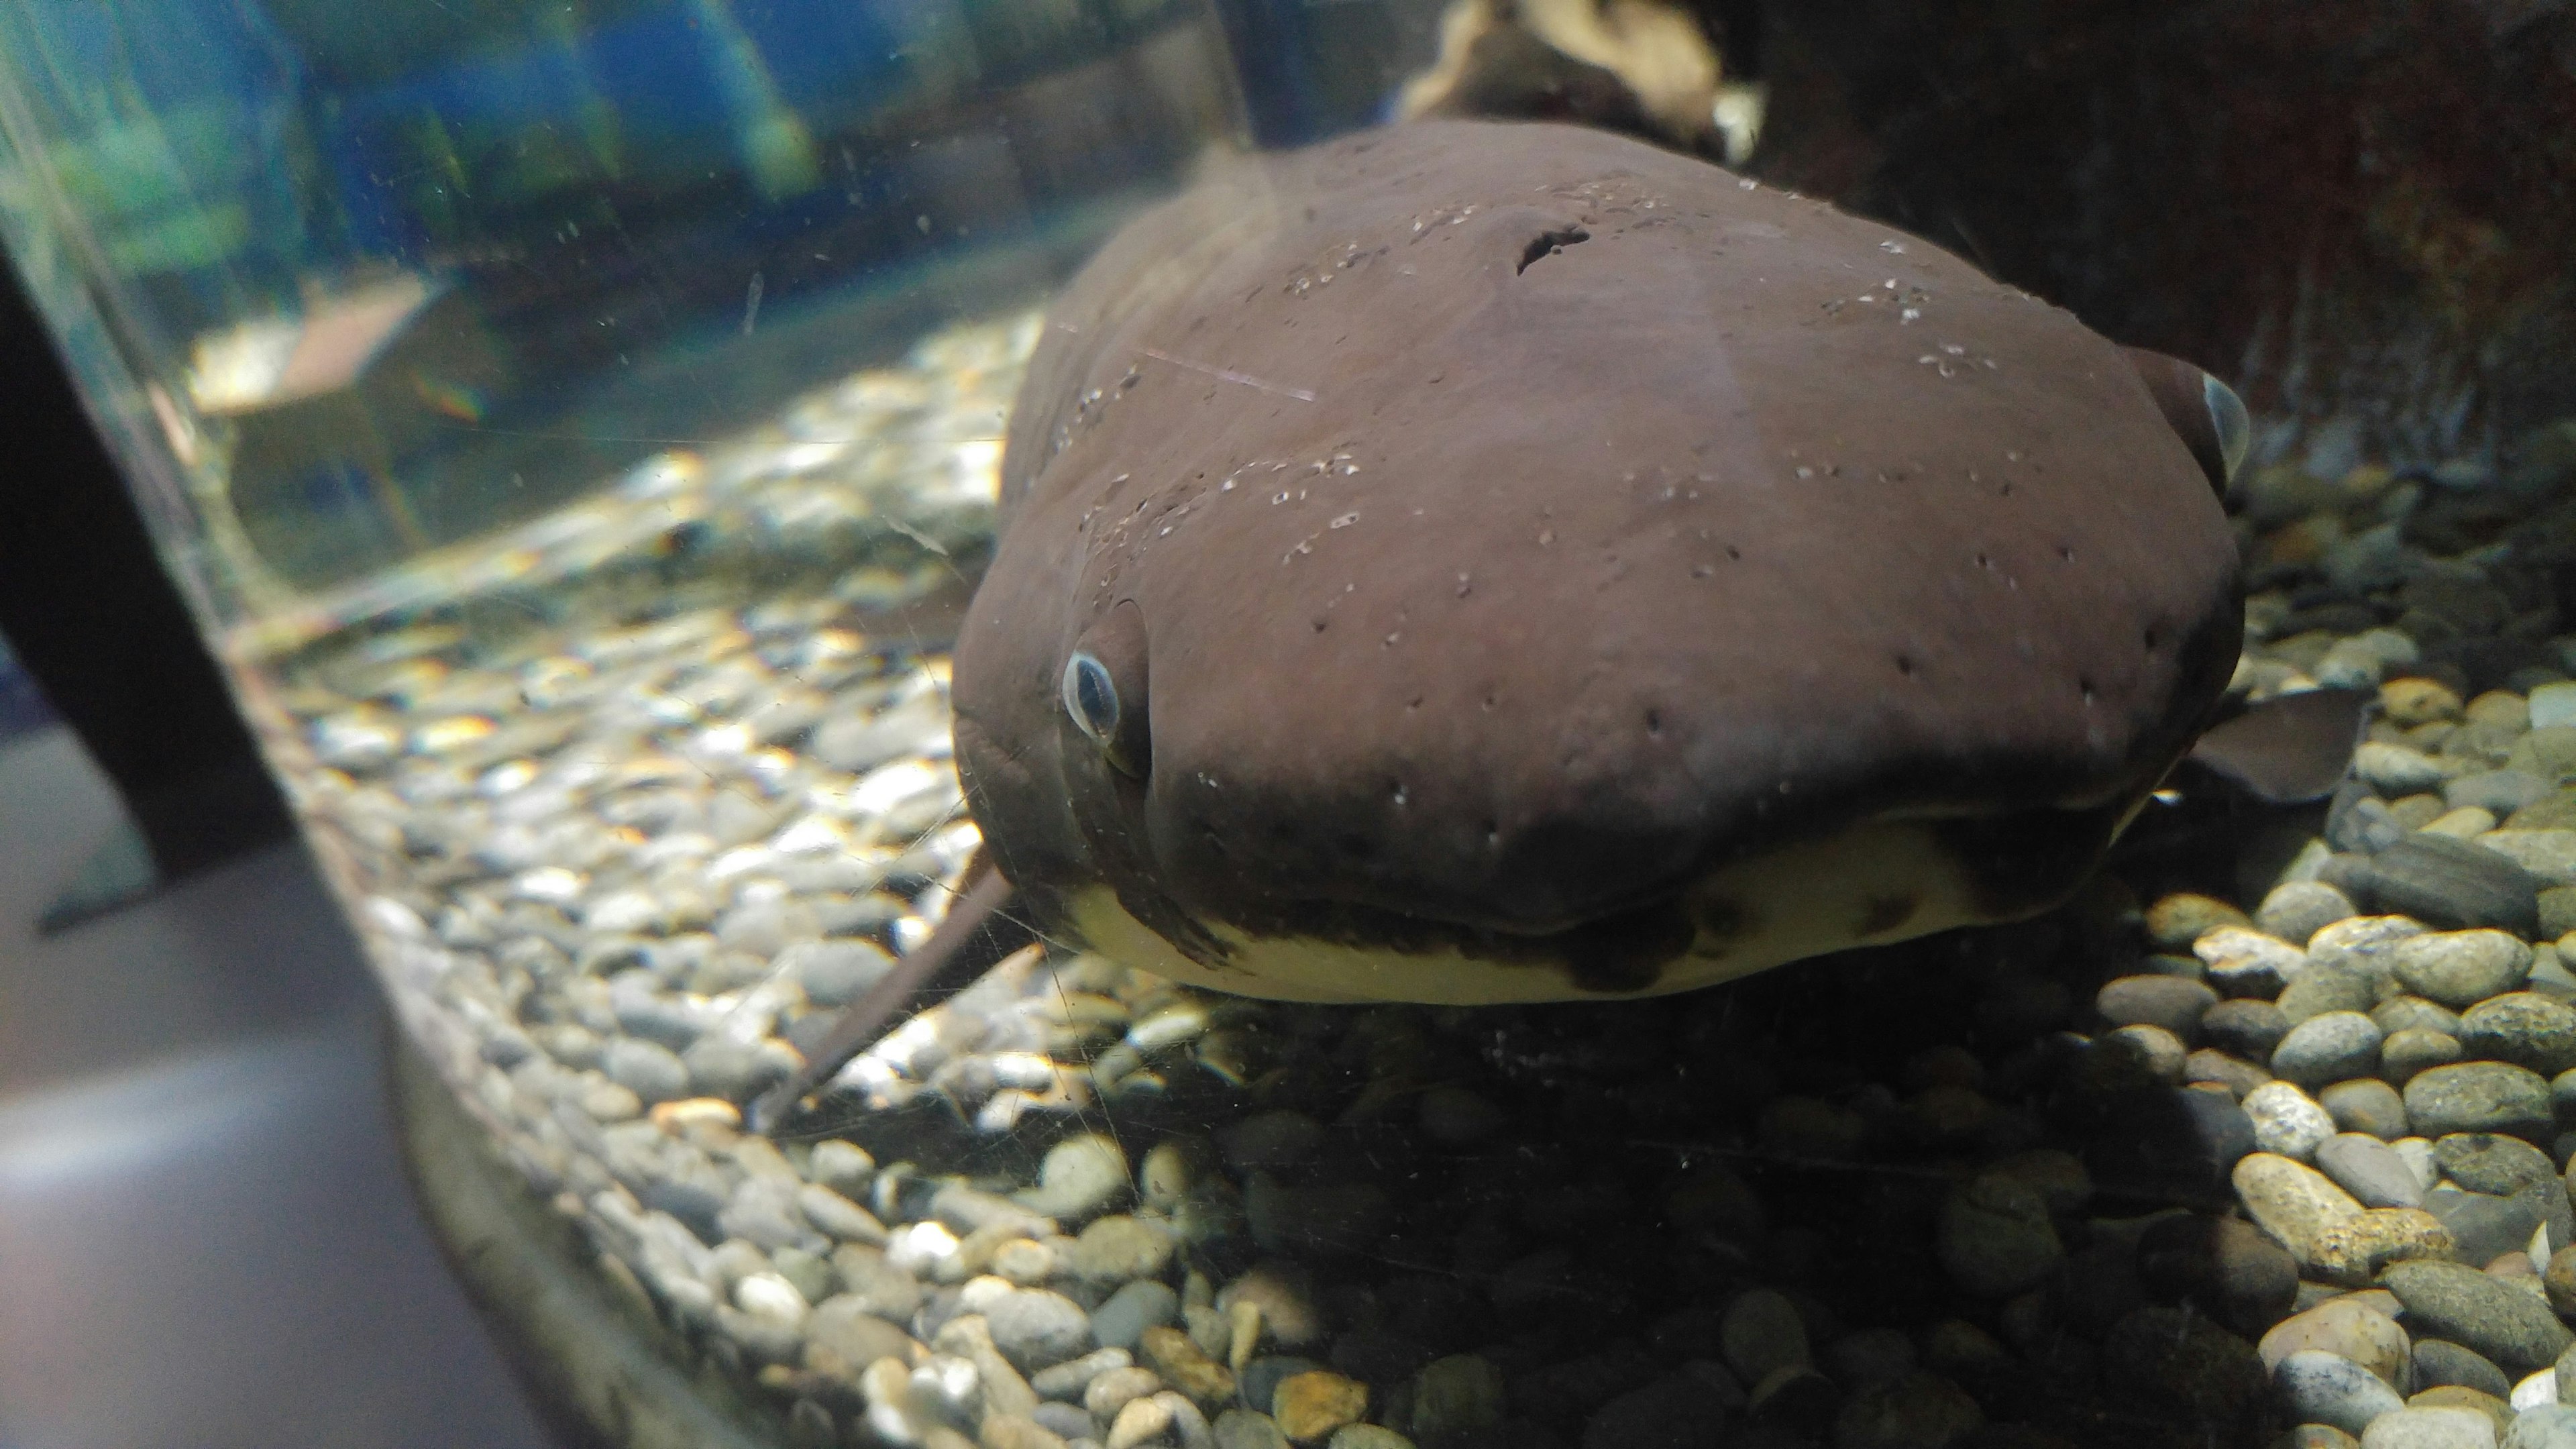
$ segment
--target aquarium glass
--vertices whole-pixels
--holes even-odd
[[[2576,686],[2576,13],[2552,6],[1609,0],[0,0],[0,231],[391,1001],[422,1198],[535,1391],[603,1443],[1362,1449],[2559,1444],[2575,1313]],[[911,995],[842,1062],[833,1034],[974,892],[1006,889],[988,970]],[[1038,662],[954,733],[960,635]],[[1192,319],[1154,310],[1210,276],[1240,283]]]

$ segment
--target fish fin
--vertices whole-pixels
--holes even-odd
[[[2188,758],[2268,804],[2298,804],[2324,798],[2346,774],[2359,739],[2365,708],[2376,695],[2370,690],[2323,689],[2277,696],[2248,708],[2204,733]]]
[[[797,1073],[753,1103],[747,1119],[752,1131],[771,1132],[801,1101],[882,1036],[887,1023],[919,1011],[936,998],[966,984],[1008,956],[1039,939],[1034,929],[1006,913],[1016,891],[997,869],[984,868],[978,877],[970,866],[969,883],[928,938],[897,961],[884,978],[843,1011]]]
[[[2250,418],[2238,395],[2212,375],[2185,361],[2143,348],[2122,348],[2158,406],[2222,499],[2227,496],[2250,445]]]

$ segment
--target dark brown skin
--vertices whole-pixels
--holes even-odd
[[[1004,477],[1011,524],[959,644],[959,759],[1001,869],[1030,893],[1106,876],[1139,917],[1265,921],[1319,901],[1520,933],[1557,931],[1652,898],[1715,861],[1905,803],[1987,813],[2114,801],[2146,791],[2187,744],[2234,663],[2240,625],[2236,555],[2207,478],[2119,348],[1929,244],[1631,141],[1568,127],[1421,122],[1263,161],[1231,194],[1205,188],[1124,232],[1063,299],[1037,361],[1015,426]],[[1064,724],[1057,686],[1066,655],[1116,603],[1137,605],[1152,657],[1150,786],[1116,775]],[[1232,217],[1245,236],[1140,293],[1138,256],[1170,258]]]
[[[1099,886],[1191,960],[1220,966],[1228,948],[1208,928],[1398,950],[1444,945],[1477,957],[1555,956],[1583,989],[1647,989],[1676,895],[1716,866],[1893,814],[1933,814],[2000,920],[2042,908],[2070,891],[2207,720],[2239,652],[2241,584],[2203,433],[2170,375],[1928,243],[1634,141],[1564,126],[1424,121],[1234,165],[1122,231],[1058,301],[1015,413],[1004,469],[1004,535],[957,644],[956,750],[973,814],[1026,922],[1060,929],[1072,894]],[[1097,741],[1067,714],[1067,659],[1093,656],[1120,709]]]

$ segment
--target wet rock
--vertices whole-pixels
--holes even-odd
[[[2378,742],[2365,742],[2355,749],[2353,764],[2354,772],[2390,800],[2439,788],[2446,777],[2441,763],[2417,751],[2401,746]]]
[[[1758,1385],[1779,1369],[1810,1366],[1811,1356],[1803,1319],[1787,1297],[1772,1289],[1755,1289],[1739,1295],[1726,1308],[1719,1327],[1724,1360],[1742,1384]]]
[[[1236,1407],[1221,1414],[1212,1426],[1217,1449],[1287,1449],[1289,1441],[1267,1414]]]
[[[908,1359],[917,1346],[905,1330],[867,1311],[860,1301],[842,1294],[816,1305],[803,1324],[805,1338],[804,1363],[810,1370],[853,1383],[869,1364],[883,1358]]]
[[[2419,1389],[2448,1385],[2464,1386],[2501,1398],[2508,1398],[2512,1390],[2511,1382],[2501,1369],[2480,1354],[2446,1340],[2426,1338],[2416,1342],[2412,1348],[2413,1385]]]
[[[2404,941],[2426,934],[2423,923],[2406,915],[2377,915],[2345,919],[2323,928],[2310,940],[2308,954],[2314,968],[2332,971],[2358,970],[2388,989],[2393,982],[2393,955]]]
[[[689,1094],[689,1070],[676,1053],[655,1042],[633,1038],[621,1038],[611,1041],[602,1053],[602,1069],[610,1080],[630,1090],[646,1104],[682,1099]]]
[[[2284,984],[2302,971],[2308,964],[2306,955],[2297,947],[2246,927],[2220,927],[2193,944],[2192,950],[2206,965],[2209,984],[2225,997],[2271,999],[2279,994]]]
[[[2362,1207],[2324,1175],[2301,1163],[2278,1154],[2254,1153],[2239,1161],[2231,1175],[2238,1197],[2253,1221],[2303,1263],[2313,1263],[2319,1235],[2328,1226],[2358,1217]]]
[[[1622,1449],[1631,1445],[1673,1449],[1707,1443],[1724,1422],[1730,1396],[1688,1368],[1612,1398],[1586,1419],[1581,1442],[1583,1449]]]
[[[2487,1133],[2456,1133],[2441,1137],[2433,1143],[2434,1159],[2446,1176],[2472,1192],[2508,1196],[2534,1184],[2554,1180],[2558,1174],[2546,1153],[2518,1138]]]
[[[2311,1261],[2317,1275],[2327,1281],[2355,1288],[2364,1286],[2389,1263],[2416,1258],[2449,1258],[2456,1252],[2457,1242],[2449,1226],[2424,1208],[2367,1209],[2352,1219],[2328,1225],[2318,1233]]]
[[[2576,884],[2576,830],[2508,828],[2482,835],[2477,844],[2516,863],[2544,887]]]
[[[2299,1020],[2276,1049],[2269,1065],[2276,1077],[2312,1090],[2334,1082],[2374,1075],[2378,1071],[2382,1033],[2375,1022],[2359,1010],[2337,1009]],[[2258,1142],[2263,1136],[2263,1118],[2249,1105],[2249,1115],[2256,1115]]]
[[[2291,881],[2275,887],[2264,897],[2254,920],[2260,930],[2296,945],[2305,946],[2314,934],[2328,925],[2357,915],[2355,904],[2335,887],[2316,881]]]
[[[2186,1310],[2152,1305],[2131,1312],[2108,1332],[2102,1345],[2102,1370],[2106,1384],[2115,1392],[2168,1419],[2213,1430],[2246,1422],[2257,1410],[2265,1391],[2266,1373],[2252,1343]]]
[[[2239,1100],[2256,1088],[2275,1080],[2265,1068],[2214,1049],[2204,1048],[2188,1054],[2184,1066],[2183,1080],[2185,1084],[2209,1083],[2225,1088],[2232,1098]]]
[[[2368,968],[2349,964],[2330,967],[2310,967],[2285,987],[2275,1005],[2294,1026],[2332,1012],[2370,1012],[2381,998],[2380,981]]]
[[[2272,1372],[2272,1388],[2286,1416],[2300,1422],[2326,1424],[2351,1434],[2364,1433],[2373,1420],[2403,1408],[2403,1398],[2376,1374],[2347,1358],[2317,1350],[2304,1350],[2287,1355]]]
[[[2417,1331],[2464,1345],[2511,1372],[2527,1372],[2550,1365],[2576,1340],[2540,1299],[2461,1264],[2411,1260],[2391,1266],[2384,1276],[2385,1286],[2399,1298]]]
[[[1437,1359],[1417,1373],[1412,1384],[1411,1430],[1423,1449],[1473,1449],[1490,1435],[1508,1413],[1506,1386],[1502,1371],[1490,1360],[1470,1353]]]
[[[1091,1222],[1075,1240],[1067,1256],[1067,1265],[1076,1276],[1096,1282],[1121,1281],[1159,1277],[1175,1247],[1174,1236],[1164,1225],[1123,1214],[1116,1214]]]
[[[2407,1134],[2410,1125],[2399,1092],[2382,1079],[2359,1079],[2334,1083],[2319,1093],[2319,1101],[2343,1133],[2362,1133],[2388,1141]]]
[[[2407,1333],[2390,1316],[2375,1309],[2358,1294],[2332,1299],[2277,1323],[2257,1342],[2258,1355],[2270,1373],[2295,1352],[2316,1351],[2330,1353],[2366,1368],[2401,1394],[2408,1389],[2411,1348]]]
[[[2151,1090],[2125,1095],[2112,1103],[2086,1145],[2084,1161],[2095,1181],[2110,1190],[2184,1200],[2223,1188],[2233,1165],[2256,1146],[2252,1121],[2238,1104],[2217,1093],[2195,1089]]]
[[[2510,1429],[2515,1412],[2504,1397],[2459,1385],[2425,1386],[2408,1400],[2409,1409],[2446,1408],[2464,1410],[2478,1414],[2489,1420],[2494,1434],[2499,1437]]]
[[[2036,1285],[2066,1256],[2050,1220],[2045,1201],[2030,1186],[2003,1175],[1987,1173],[1954,1192],[1944,1205],[1935,1242],[1936,1256],[1953,1281],[1972,1294],[2003,1298]]]
[[[2448,1033],[2431,1028],[2411,1027],[2392,1032],[2382,1041],[2381,1072],[2386,1080],[2402,1087],[2425,1070],[2461,1061],[2466,1054],[2460,1041]]]
[[[2541,882],[2516,862],[2482,846],[2444,836],[2412,833],[2377,853],[2369,863],[2369,890],[2377,906],[2444,928],[2463,930],[2486,928],[2528,934],[2537,928],[2537,897]]]
[[[1833,1428],[1833,1449],[1951,1449],[1984,1424],[1984,1415],[1977,1402],[1953,1383],[1935,1373],[1918,1370],[1870,1387],[1852,1396],[1837,1415]]]
[[[2362,1449],[2495,1449],[2496,1433],[2491,1419],[2473,1409],[2442,1407],[2406,1407],[2375,1421],[2362,1436]]]
[[[2402,1208],[2423,1206],[2422,1185],[2401,1157],[2383,1141],[2373,1137],[2347,1133],[2330,1139],[2315,1151],[2314,1164],[2365,1208]]]
[[[1040,1164],[1038,1185],[1015,1194],[1013,1199],[1032,1211],[1071,1226],[1124,1201],[1130,1189],[1127,1158],[1117,1141],[1101,1134],[1078,1134],[1054,1144]]]
[[[1150,1279],[1125,1283],[1092,1312],[1092,1324],[1097,1341],[1108,1346],[1134,1349],[1146,1328],[1177,1322],[1180,1309],[1179,1294],[1167,1285]]]
[[[2464,1261],[2481,1266],[2508,1252],[2520,1250],[2547,1216],[2547,1205],[2530,1192],[2509,1197],[2460,1191],[2446,1186],[2427,1193],[2426,1204],[2454,1237],[2457,1255]]]
[[[1075,1358],[1093,1346],[1089,1320],[1079,1305],[1059,1294],[1039,1289],[1013,1289],[984,1308],[990,1333],[999,1351],[1024,1373]]]
[[[2548,1077],[2576,1067],[2576,1011],[2546,996],[2530,992],[2511,992],[2478,1002],[2462,1014],[2459,1042],[2469,1056],[2510,1062]]]
[[[2467,1062],[2427,1069],[2409,1079],[2404,1091],[2405,1106],[2416,1131],[2433,1137],[2456,1132],[2500,1132],[2537,1139],[2553,1130],[2554,1121],[2548,1082],[2526,1068],[2495,1062]]]
[[[2409,1029],[2432,1030],[2456,1038],[2461,1028],[2459,1014],[2446,1007],[2421,997],[2401,993],[2382,1002],[2372,1013],[2374,1019],[2388,1034]]]
[[[2555,1249],[2549,1259],[2542,1275],[2545,1294],[2554,1309],[2563,1316],[2576,1316],[2576,1244]]]
[[[2203,1040],[2240,1058],[2265,1062],[2292,1025],[2276,1005],[2268,999],[2224,1000],[2208,1008],[2199,1019],[2198,1028]]]
[[[2292,1083],[2277,1080],[2249,1092],[2241,1107],[2252,1124],[2255,1140],[2259,1150],[2305,1161],[2317,1146],[2335,1134],[2334,1119],[2322,1106]]]
[[[2433,933],[2402,942],[2392,955],[2395,977],[2409,991],[2457,1010],[2516,988],[2528,975],[2533,955],[2528,944],[2498,929]]]
[[[2576,1449],[2576,1408],[2552,1403],[2524,1409],[2502,1442],[2501,1449]]]
[[[1170,1327],[1150,1327],[1142,1331],[1139,1342],[1139,1355],[1169,1385],[1202,1406],[1217,1406],[1234,1397],[1237,1377],[1225,1366],[1211,1359],[1185,1332]]]
[[[2136,1270],[2145,1292],[2159,1301],[2186,1303],[2242,1335],[2259,1335],[2289,1312],[2297,1290],[2297,1264],[2290,1254],[2252,1225],[2235,1218],[2187,1214],[2168,1217],[2150,1226],[2138,1239]]]
[[[2200,981],[2171,975],[2134,975],[2116,979],[2104,985],[2096,995],[2096,1009],[2110,1026],[2153,1025],[2187,1041],[2193,1037],[2201,1014],[2218,1001],[2218,994]]]
[[[2485,810],[2502,820],[2526,806],[2548,797],[2552,792],[2551,783],[2525,772],[2515,770],[2478,771],[2456,777],[2446,783],[2442,791],[2445,802],[2453,808],[2477,808]]]
[[[1324,1438],[1335,1429],[1362,1418],[1368,1401],[1367,1385],[1329,1371],[1312,1371],[1291,1376],[1279,1383],[1272,1393],[1271,1416],[1288,1439],[1301,1443]]]
[[[2145,925],[2150,941],[2162,950],[2188,949],[2205,934],[2222,927],[2245,927],[2251,924],[2244,912],[2231,903],[2208,896],[2179,891],[2160,898],[2146,912]]]
[[[1133,1367],[1132,1355],[1122,1348],[1102,1348],[1029,1375],[1028,1381],[1033,1391],[1045,1399],[1064,1400],[1079,1400],[1093,1381],[1110,1372]]]

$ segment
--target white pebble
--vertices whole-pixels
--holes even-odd
[[[757,1272],[745,1276],[734,1286],[735,1305],[748,1314],[793,1328],[802,1325],[810,1308],[802,1293],[783,1276],[774,1272]]]
[[[2242,1108],[2252,1121],[2258,1149],[2307,1163],[2317,1147],[2338,1131],[2330,1114],[2316,1101],[2292,1083],[2276,1081],[2257,1087],[2242,1100]]]

